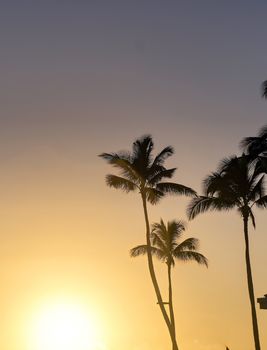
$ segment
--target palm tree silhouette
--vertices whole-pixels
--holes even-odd
[[[106,182],[108,186],[120,189],[126,192],[138,191],[141,196],[144,214],[146,229],[146,245],[151,248],[150,231],[150,225],[148,216],[147,203],[157,204],[162,197],[167,194],[176,194],[190,196],[196,195],[196,192],[190,188],[183,185],[171,182],[163,182],[162,180],[172,177],[177,168],[165,169],[164,164],[165,160],[174,153],[173,147],[169,146],[165,147],[154,159],[152,154],[154,147],[153,141],[151,135],[146,135],[136,140],[133,144],[131,153],[126,151],[115,153],[103,153],[99,155],[119,171],[119,176],[110,174],[106,176]],[[178,350],[178,348],[173,328],[163,303],[161,294],[156,277],[153,263],[151,250],[149,248],[147,256],[149,272],[156,295],[158,303],[169,332],[172,342],[173,350]]]
[[[211,210],[228,210],[236,208],[242,217],[245,243],[245,256],[247,276],[248,291],[250,300],[255,349],[260,350],[260,344],[257,319],[252,275],[250,259],[248,223],[250,219],[255,229],[255,218],[252,210],[253,206],[260,208],[267,208],[267,198],[263,186],[264,176],[258,167],[253,165],[247,156],[243,155],[239,157],[234,156],[230,158],[223,160],[217,171],[208,176],[204,182],[204,187],[205,195],[196,198],[192,200],[188,208],[189,219],[193,219],[199,214]]]
[[[148,254],[148,250],[150,249],[152,255],[156,256],[160,260],[167,264],[168,276],[168,285],[169,297],[168,301],[170,318],[173,329],[175,333],[175,320],[173,307],[172,288],[171,269],[175,264],[175,259],[182,261],[186,261],[193,260],[200,264],[208,265],[207,259],[201,254],[197,252],[198,246],[198,240],[194,238],[189,238],[179,243],[178,241],[182,236],[182,235],[185,230],[185,224],[181,221],[176,221],[174,220],[167,223],[166,226],[162,219],[161,219],[160,223],[155,223],[152,225],[151,238],[152,246],[142,245],[137,246],[131,249],[130,253],[131,257],[136,257],[142,255]]]

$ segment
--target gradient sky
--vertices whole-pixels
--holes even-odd
[[[155,302],[144,259],[130,260],[128,252],[131,247],[144,242],[144,225],[140,200],[137,195],[126,195],[105,187],[104,175],[111,170],[96,154],[130,148],[134,139],[146,133],[153,134],[157,151],[169,144],[174,146],[176,153],[167,163],[179,168],[174,180],[200,191],[202,178],[215,168],[222,157],[239,152],[238,143],[245,136],[253,136],[267,121],[267,104],[260,96],[260,84],[267,76],[266,16],[267,6],[265,1],[164,0],[106,1],[2,1],[0,15],[0,42],[1,48],[0,71],[0,123],[1,196],[0,245],[0,348],[7,350],[28,350],[25,330],[33,313],[42,303],[64,297],[84,303],[99,320],[107,350],[159,350],[168,348],[169,342],[167,331]],[[209,270],[190,264],[177,264],[174,275],[175,307],[177,318],[177,337],[182,350],[222,350],[225,343],[233,350],[252,349],[252,335],[245,273],[242,223],[237,214],[202,215],[188,225],[188,234],[201,239],[201,250],[210,260]],[[256,296],[267,293],[266,268],[266,212],[257,212],[258,223],[256,233],[251,232],[251,250]],[[178,198],[166,198],[158,207],[150,208],[151,221],[166,220],[177,218],[186,219],[185,210],[189,200]],[[258,310],[263,349],[267,347],[267,311]],[[165,271],[158,265],[160,282],[165,283]]]

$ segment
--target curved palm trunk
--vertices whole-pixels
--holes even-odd
[[[255,350],[260,350],[260,344],[258,327],[256,310],[255,301],[253,282],[252,275],[250,260],[249,244],[248,229],[248,217],[244,215],[243,219],[244,223],[244,227],[245,249],[245,257],[246,261],[247,277],[248,288],[251,307],[252,320],[253,328],[254,340],[255,346]]]
[[[176,335],[175,324],[175,320],[173,308],[172,288],[171,273],[171,264],[167,264],[168,268],[168,276],[169,294],[169,307],[170,319],[174,336],[176,342]],[[177,349],[174,346],[173,345],[173,350]],[[177,347],[177,344],[176,345]]]
[[[147,206],[145,194],[141,193],[143,205],[145,219],[146,227],[146,239],[148,250],[147,249],[148,265],[150,274],[152,282],[156,295],[159,306],[166,324],[171,338],[173,350],[178,350],[178,347],[176,341],[174,330],[171,322],[164,306],[161,294],[158,283],[156,277],[153,262],[152,256],[150,248],[151,248],[150,233],[150,228],[148,216]]]

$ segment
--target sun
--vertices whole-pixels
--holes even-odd
[[[43,306],[37,313],[34,318],[31,328],[31,349],[36,350],[104,350],[103,346],[101,343],[99,328],[95,321],[90,317],[88,312],[80,305],[68,302],[59,302]]]

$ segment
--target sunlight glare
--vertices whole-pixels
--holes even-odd
[[[80,306],[69,303],[57,303],[57,304],[46,306],[39,312],[35,319],[32,327],[33,333],[33,350],[102,350],[104,346],[101,346],[99,330],[95,322],[84,309]]]

